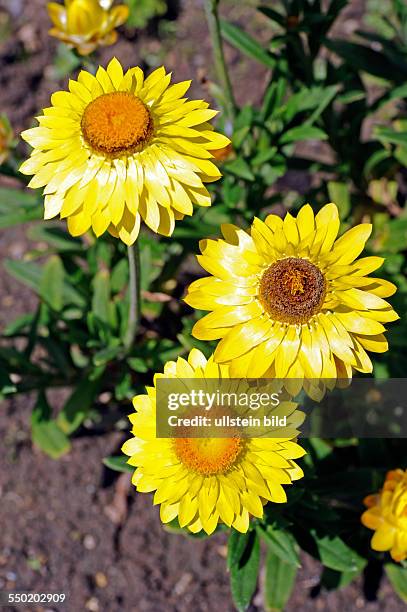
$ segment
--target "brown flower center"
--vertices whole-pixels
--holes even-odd
[[[263,274],[260,281],[258,297],[266,312],[273,318],[279,321],[292,324],[306,323],[314,314],[320,311],[325,298],[326,290],[326,284],[322,272],[313,264],[307,260],[299,258],[291,257],[274,262]]]
[[[81,123],[82,133],[85,140],[93,150],[111,157],[118,157],[124,154],[131,154],[138,150],[151,138],[153,131],[153,121],[149,110],[139,98],[128,92],[114,92],[107,94],[103,94],[88,104],[84,112]]]

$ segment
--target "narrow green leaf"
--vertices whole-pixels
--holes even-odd
[[[82,249],[82,243],[80,239],[73,237],[66,231],[60,227],[55,225],[37,224],[29,228],[28,233],[29,238],[35,241],[45,242],[52,247],[60,252],[75,251]]]
[[[38,206],[39,202],[38,196],[30,190],[25,191],[20,189],[0,187],[0,212],[3,213],[10,212],[17,207],[24,207],[29,208]]]
[[[96,318],[101,322],[108,325],[109,323],[109,311],[110,287],[109,274],[107,270],[99,270],[96,274],[93,280],[92,310]]]
[[[260,556],[260,549],[259,540],[255,531],[251,531],[245,541],[246,545],[242,554],[238,562],[231,564],[230,571],[231,591],[234,602],[239,612],[244,612],[249,606],[257,585]]]
[[[39,293],[42,299],[46,301],[51,308],[56,311],[60,311],[63,306],[63,298],[64,276],[65,274],[63,265],[61,259],[56,255],[49,258],[43,267],[39,289]]]
[[[128,263],[126,259],[122,258],[114,267],[112,271],[110,281],[112,293],[118,293],[123,290],[128,282]]]
[[[51,419],[51,410],[44,393],[39,393],[37,401],[32,413],[31,422],[32,435],[33,443],[53,459],[57,459],[68,452],[70,449],[70,443],[68,438],[59,427],[55,420]]]
[[[300,567],[300,562],[298,554],[298,546],[294,537],[290,532],[274,528],[269,525],[265,527],[262,526],[258,528],[258,533],[265,541],[269,549],[283,561],[296,567]]]
[[[269,549],[267,554],[265,567],[266,571],[265,576],[265,608],[267,612],[276,612],[284,609],[294,587],[297,569],[294,565],[287,563]]]
[[[32,262],[6,259],[4,263],[4,267],[8,273],[21,282],[32,289],[35,293],[39,294],[42,275],[42,267]],[[63,299],[64,303],[69,304],[71,303],[80,306],[85,306],[85,300],[75,288],[66,281],[63,286]]]
[[[323,88],[317,107],[314,111],[306,121],[305,124],[309,125],[313,124],[321,115],[336,95],[340,87],[339,85],[334,85]]]
[[[275,58],[263,48],[264,47],[240,28],[228,22],[221,20],[221,32],[226,41],[246,55],[260,62],[269,68],[273,68],[275,66],[276,62]]]
[[[13,188],[3,188],[0,188],[0,229],[2,229],[42,218],[43,212],[42,206],[37,195],[21,190]]]
[[[135,468],[127,463],[128,458],[125,456],[111,456],[103,459],[103,464],[107,467],[115,471],[122,472],[134,472]]]
[[[404,602],[407,602],[407,568],[397,565],[394,563],[386,563],[384,567],[387,576],[393,587],[396,592]]]
[[[322,574],[321,579],[321,584],[325,589],[330,590],[335,590],[343,588],[351,583],[362,571],[368,562],[365,560],[357,570],[353,571],[347,571],[339,572],[325,567]]]
[[[247,162],[243,158],[239,157],[234,160],[225,164],[224,168],[233,174],[241,178],[251,181],[256,180]]]
[[[28,328],[31,324],[33,320],[33,313],[29,313],[20,316],[6,326],[3,330],[2,335],[8,337],[21,333]]]
[[[290,129],[283,133],[280,139],[280,144],[287,144],[289,143],[307,140],[326,140],[327,136],[325,132],[319,128],[312,126],[307,125],[303,124],[305,125],[295,127]]]
[[[9,274],[38,293],[42,274],[42,270],[40,265],[29,262],[6,259],[4,263],[4,267]]]
[[[74,432],[82,423],[88,414],[90,409],[94,403],[96,395],[100,386],[100,379],[92,380],[85,379],[81,381],[66,402],[57,418],[57,422],[62,431],[68,435]]]
[[[401,84],[407,79],[407,66],[404,70],[400,70],[398,65],[387,57],[381,51],[377,51],[368,46],[342,40],[325,39],[324,43],[327,48],[335,53],[351,65],[353,69],[366,72],[387,81],[394,81]]]
[[[286,16],[266,6],[261,6],[257,8],[259,9],[258,10],[271,20],[277,23],[283,27],[285,27],[287,21]]]
[[[350,213],[351,203],[349,185],[346,183],[334,181],[328,181],[328,192],[330,200],[338,206],[341,220],[345,218]]]
[[[248,544],[250,536],[249,532],[243,534],[235,530],[231,530],[231,532],[228,541],[227,564],[227,568],[230,570],[232,566],[238,564]]]
[[[97,366],[103,365],[116,358],[122,350],[122,346],[112,346],[105,349],[99,350],[93,357],[93,363]]]
[[[375,134],[380,141],[384,142],[388,142],[394,144],[399,144],[407,146],[407,132],[398,132],[394,130],[382,126],[378,126],[375,130]]]
[[[331,537],[327,536],[319,537],[314,530],[311,533],[316,542],[321,562],[325,566],[340,572],[347,571],[357,571],[364,561],[357,553],[348,546],[345,543],[339,536]]]

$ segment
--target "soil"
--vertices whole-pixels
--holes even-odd
[[[150,495],[134,493],[126,474],[119,476],[103,467],[102,457],[117,453],[123,440],[122,434],[115,432],[97,436],[84,436],[74,439],[72,453],[55,462],[32,447],[29,426],[33,397],[18,397],[4,404],[0,413],[0,437],[2,441],[0,457],[0,590],[67,593],[67,602],[61,606],[24,608],[35,611],[54,610],[104,612],[233,611],[228,576],[225,568],[226,538],[222,535],[198,541],[164,531]],[[57,46],[47,33],[48,19],[43,1],[3,0],[0,4],[0,32],[6,9],[11,17],[11,35],[0,38],[0,111],[7,113],[16,131],[29,127],[39,108],[48,105],[50,93],[64,83],[55,78],[51,63]],[[159,43],[154,26],[146,35],[126,36],[114,48],[103,50],[102,60],[107,61],[114,54],[126,65],[135,64],[139,55],[157,64],[165,58],[165,65],[174,71],[175,80],[194,77],[192,96],[208,97],[207,81],[211,76],[210,46],[207,38],[202,2],[196,0],[171,7],[172,17],[176,17],[176,34]],[[336,593],[318,592],[319,564],[305,556],[287,610],[356,610],[398,612],[405,608],[384,580],[377,595],[364,595],[360,581]],[[256,64],[245,61],[229,46],[227,52],[239,102],[255,102],[259,99],[267,73]],[[30,292],[14,282],[0,268],[0,321],[2,325],[36,304]],[[260,38],[267,35],[266,23],[253,10],[254,2],[241,3],[224,0],[224,10],[234,22],[242,22]],[[21,258],[28,245],[22,228],[4,231],[0,237],[0,256]],[[361,2],[352,2],[346,24],[357,23],[363,10]],[[255,598],[251,611],[262,610],[260,593]]]

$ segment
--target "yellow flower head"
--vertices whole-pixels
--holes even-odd
[[[35,174],[28,186],[35,188],[45,186],[45,219],[57,216],[68,219],[68,229],[73,236],[81,235],[91,228],[98,237],[107,230],[128,244],[133,244],[138,235],[141,217],[154,232],[168,236],[172,234],[175,221],[193,213],[193,204],[211,206],[210,196],[203,183],[216,180],[221,176],[219,170],[210,160],[209,150],[223,147],[230,141],[221,134],[216,133],[208,121],[217,114],[202,100],[188,100],[183,97],[190,85],[190,80],[170,86],[171,74],[166,74],[165,67],[160,67],[146,78],[139,67],[130,69],[124,75],[120,63],[114,58],[105,69],[100,66],[95,76],[82,70],[77,81],[69,80],[69,92],[55,92],[51,98],[52,105],[38,118],[39,126],[23,132],[22,137],[35,148],[19,170],[25,174]]]
[[[221,339],[214,354],[216,363],[230,364],[231,377],[259,377],[304,379],[304,387],[311,379],[333,381],[338,378],[351,379],[353,368],[362,372],[371,372],[372,365],[366,351],[382,352],[387,350],[383,323],[397,319],[397,315],[383,298],[393,294],[397,288],[387,281],[366,276],[384,262],[381,257],[367,257],[357,260],[371,232],[371,224],[358,225],[336,240],[340,224],[337,206],[327,203],[315,217],[310,205],[303,206],[295,219],[289,212],[283,220],[275,215],[269,215],[264,222],[256,218],[249,233],[231,225],[222,226],[224,240],[202,240],[200,246],[202,253],[197,260],[212,276],[195,281],[190,286],[185,301],[194,308],[213,311],[195,324],[192,334],[202,340]]]
[[[0,113],[0,165],[4,163],[9,157],[11,149],[15,143],[14,142],[14,135],[9,121],[6,115]]]
[[[375,531],[371,543],[372,549],[378,551],[389,551],[393,560],[400,562],[407,558],[407,470],[398,469],[388,472],[382,489],[376,494],[367,496],[363,502],[368,509],[362,514],[361,521],[364,526]]]
[[[282,429],[282,438],[242,438],[237,435],[229,438],[156,438],[156,387],[147,388],[147,395],[136,396],[133,401],[136,412],[130,416],[133,437],[124,444],[122,451],[130,457],[128,464],[137,467],[132,479],[139,492],[155,492],[153,504],[161,504],[160,511],[161,520],[166,523],[178,517],[179,524],[194,533],[203,530],[208,534],[212,533],[220,521],[244,533],[249,529],[249,516],[263,517],[263,504],[267,501],[283,503],[287,500],[282,484],[288,484],[304,475],[294,460],[306,453],[294,440],[299,431],[294,428],[302,421],[303,414],[297,411],[294,403],[286,401],[284,409],[293,427]],[[182,358],[167,363],[162,374],[157,374],[155,378],[187,378],[212,379],[229,378],[228,367],[216,365],[211,357],[208,361],[200,351],[193,349],[186,360]]]
[[[113,0],[65,0],[64,6],[55,2],[48,3],[47,9],[54,26],[50,31],[51,35],[74,48],[82,55],[87,55],[91,53],[99,46],[113,45],[117,39],[117,33],[115,29],[124,23],[128,18],[129,10],[126,5],[119,5],[112,8]]]

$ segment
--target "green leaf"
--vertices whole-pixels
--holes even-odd
[[[45,242],[52,247],[60,252],[77,251],[83,248],[81,240],[72,236],[60,227],[55,225],[38,224],[29,228],[28,233],[29,238],[34,241]]]
[[[404,70],[400,70],[400,66],[384,55],[381,51],[377,51],[367,46],[342,40],[325,39],[324,43],[327,48],[335,53],[347,62],[356,71],[363,71],[387,81],[394,81],[401,84],[407,79],[407,66]]]
[[[37,195],[13,188],[0,188],[0,229],[2,229],[42,218],[43,214],[42,206]]]
[[[90,409],[94,403],[96,395],[100,386],[100,379],[92,380],[85,379],[81,381],[66,402],[57,418],[57,422],[62,431],[70,436],[82,423],[88,414]]]
[[[254,182],[255,178],[247,162],[243,158],[239,157],[234,160],[226,163],[224,166],[225,169],[239,177]]]
[[[135,468],[127,463],[128,457],[124,456],[115,456],[105,457],[103,460],[103,464],[107,467],[115,471],[122,472],[134,472]]]
[[[341,220],[342,219],[346,218],[350,211],[351,207],[351,202],[349,186],[348,184],[342,182],[332,181],[328,181],[328,192],[330,200],[338,206]]]
[[[101,350],[96,353],[93,357],[93,363],[97,366],[103,365],[116,358],[120,354],[122,350],[122,346],[116,345],[118,346],[112,346]]]
[[[112,271],[110,281],[112,293],[118,293],[123,290],[128,282],[128,263],[126,259],[122,258],[114,267]]]
[[[107,270],[99,270],[96,274],[93,280],[92,310],[96,318],[101,322],[109,326],[109,311],[110,289],[109,274]]]
[[[15,393],[17,391],[16,387],[11,380],[9,376],[9,372],[4,368],[0,366],[0,400],[4,399],[5,396]]]
[[[239,535],[244,538],[245,545],[242,552],[239,556],[239,560],[235,562],[230,561],[230,576],[232,597],[239,612],[244,612],[249,606],[257,585],[260,556],[260,549],[259,540],[255,531],[251,531],[249,534]]]
[[[286,16],[266,6],[261,6],[257,8],[259,9],[258,10],[271,20],[277,23],[283,27],[285,27],[287,22]]]
[[[258,529],[259,535],[264,539],[269,549],[283,561],[288,564],[296,567],[300,567],[300,562],[298,554],[298,546],[294,537],[290,532],[274,528],[270,525],[265,527],[261,526]]]
[[[220,24],[221,26],[221,32],[226,41],[246,55],[260,62],[269,68],[273,68],[275,66],[276,62],[275,58],[263,48],[264,47],[240,28],[228,22],[221,20]]]
[[[311,533],[316,542],[321,562],[325,566],[340,572],[349,571],[355,572],[361,567],[364,562],[364,559],[348,546],[345,543],[339,536],[332,537],[328,536],[319,537],[314,530]]]
[[[394,130],[381,126],[377,126],[374,132],[378,139],[383,142],[388,142],[394,144],[399,144],[407,146],[407,132],[398,132]]]
[[[238,564],[248,544],[250,536],[249,532],[243,534],[233,529],[230,534],[228,541],[227,562],[227,567],[229,571],[232,566]]]
[[[132,357],[127,360],[127,362],[130,368],[136,372],[141,373],[143,373],[148,372],[149,368],[144,358],[138,357]]]
[[[399,218],[388,222],[384,228],[380,243],[380,249],[391,252],[404,251],[407,243],[407,218]]]
[[[270,550],[267,553],[265,568],[265,608],[267,612],[276,612],[284,609],[294,587],[297,570],[295,566],[284,561]]]
[[[393,587],[396,592],[404,602],[407,602],[407,568],[397,565],[394,563],[386,563],[384,566],[386,574]]]
[[[280,139],[280,144],[284,144],[301,141],[308,140],[327,140],[327,135],[324,131],[319,128],[312,126],[307,125],[303,124],[305,125],[295,127],[290,129],[283,133]]]
[[[61,259],[56,255],[49,258],[43,267],[39,289],[39,294],[47,303],[52,309],[58,312],[63,308],[63,296],[64,276],[65,274],[63,265]]]
[[[320,116],[336,95],[340,87],[339,85],[332,85],[322,89],[316,109],[314,111],[306,121],[306,124],[310,125],[316,121]]]
[[[31,262],[7,259],[4,263],[4,266],[7,272],[15,278],[30,288],[38,294],[39,292],[42,274],[42,267]],[[66,304],[71,303],[80,306],[85,306],[85,301],[81,295],[75,290],[73,286],[65,282],[63,285],[63,300]]]
[[[21,333],[32,324],[34,316],[31,312],[20,316],[10,323],[3,329],[2,334],[3,336],[8,337]]]
[[[325,567],[322,574],[321,579],[321,584],[325,589],[330,590],[335,590],[343,588],[348,585],[359,575],[366,565],[368,561],[364,560],[364,562],[357,570],[353,571],[349,571],[339,572]]]
[[[33,443],[53,459],[57,459],[68,452],[70,449],[70,443],[68,438],[55,421],[51,417],[51,410],[44,393],[40,392],[35,406],[32,413],[31,422],[32,435]]]

